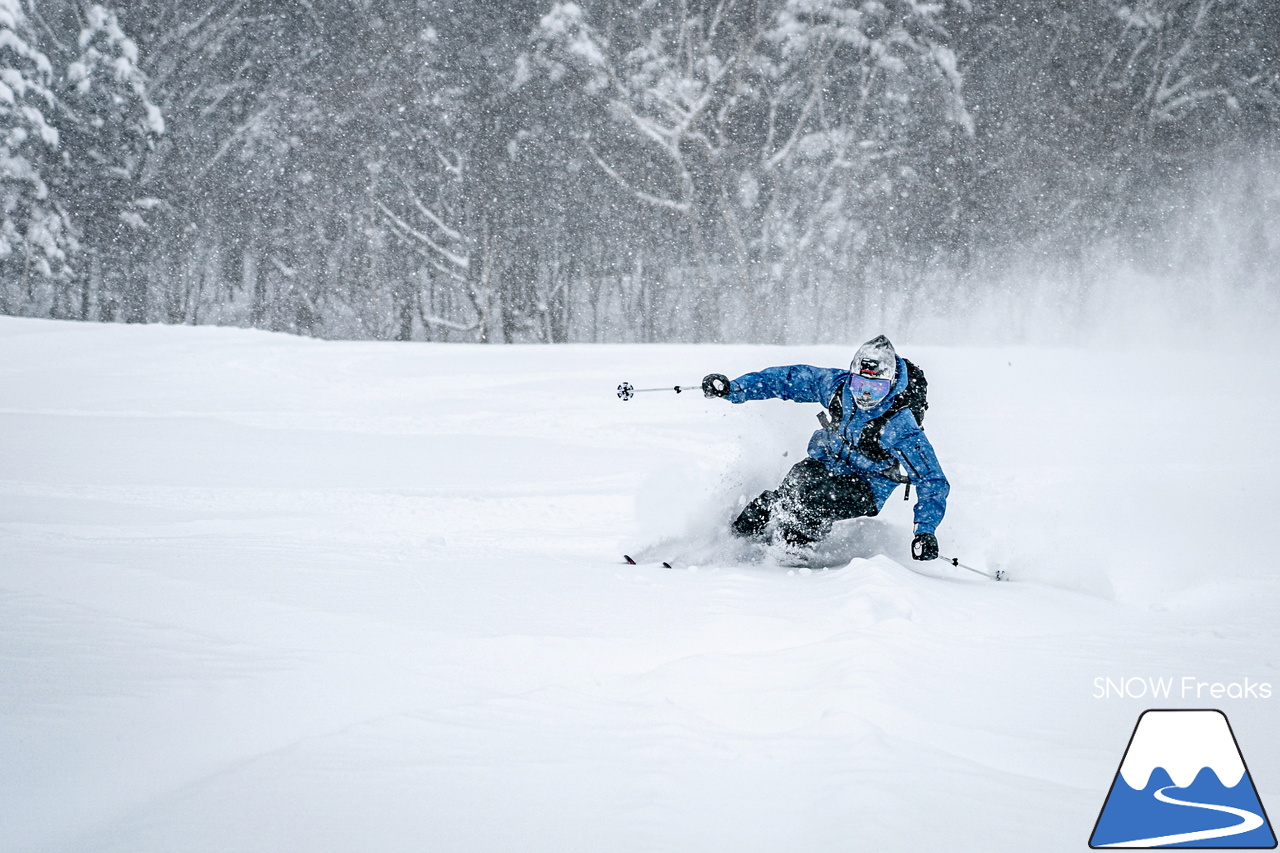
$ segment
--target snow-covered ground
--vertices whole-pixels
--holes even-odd
[[[781,363],[846,364],[851,347],[641,346],[490,347],[325,342],[233,329],[75,324],[1,318],[0,332],[0,849],[23,851],[622,851],[1083,850],[1139,712],[1148,707],[1219,707],[1229,716],[1264,804],[1280,813],[1280,548],[1275,517],[1280,508],[1280,351],[1237,352],[1196,343],[1168,352],[898,347],[928,371],[932,406],[926,426],[954,488],[940,537],[944,554],[1011,573],[1007,585],[939,568],[929,577],[908,566],[910,505],[895,497],[878,520],[838,529],[840,561],[826,572],[738,562],[723,530],[740,497],[772,484],[803,452],[817,408],[773,401],[736,406],[691,395],[649,394],[623,404],[613,386],[681,383]],[[1096,677],[1271,683],[1272,699],[1173,698],[1094,698]],[[624,566],[624,551],[650,562]]]

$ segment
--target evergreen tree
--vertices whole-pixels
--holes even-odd
[[[59,95],[64,118],[61,196],[84,251],[89,257],[91,270],[81,270],[80,316],[87,319],[91,310],[91,284],[100,285],[98,309],[103,319],[113,319],[119,314],[131,322],[148,319],[145,284],[139,280],[138,265],[129,262],[143,248],[160,200],[148,195],[144,186],[144,159],[166,127],[160,109],[149,99],[146,76],[140,71],[138,46],[122,31],[114,11],[96,3],[86,10],[84,22],[77,39],[78,56],[67,68]]]
[[[67,279],[69,239],[65,214],[51,197],[44,175],[59,144],[59,133],[46,117],[56,104],[49,86],[52,70],[48,57],[35,46],[32,29],[19,0],[0,0],[0,308],[9,313],[47,315],[53,308],[56,281]]]

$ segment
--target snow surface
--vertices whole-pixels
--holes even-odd
[[[940,537],[943,553],[1013,576],[1000,584],[931,563],[934,578],[906,568],[911,505],[895,497],[878,520],[841,526],[828,572],[742,562],[722,532],[740,499],[773,484],[803,453],[817,407],[770,401],[739,406],[666,392],[617,401],[615,384],[670,385],[782,363],[847,364],[852,347],[573,346],[521,347],[325,342],[235,329],[80,324],[0,318],[0,830],[3,851],[608,851],[1083,850],[1139,713],[1147,707],[1223,707],[1264,801],[1280,810],[1280,743],[1274,699],[1094,699],[1096,677],[1163,677],[1280,683],[1275,513],[1280,505],[1280,352],[1242,352],[1207,404],[1194,351],[928,348],[896,343],[928,372],[932,405],[926,425],[954,487]],[[651,562],[626,567],[624,550]]]

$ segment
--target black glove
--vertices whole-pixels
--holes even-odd
[[[939,549],[936,536],[931,533],[920,533],[914,537],[911,548],[913,559],[917,561],[927,561],[937,559],[939,555]]]
[[[730,392],[730,381],[724,374],[709,374],[703,380],[701,385],[705,398],[720,398],[727,397]]]

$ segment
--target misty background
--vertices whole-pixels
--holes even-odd
[[[640,341],[847,342],[852,328],[880,327],[935,341],[1057,341],[1194,332],[1271,337],[1280,302],[1280,5],[1268,0],[704,0],[531,0],[515,3],[486,0],[134,0],[114,6],[59,0],[0,0],[0,314],[96,321],[239,325],[330,338],[495,342]]]

